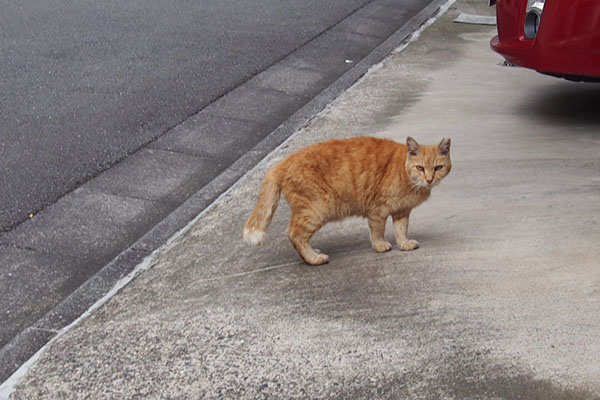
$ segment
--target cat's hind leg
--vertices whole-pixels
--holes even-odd
[[[309,242],[312,236],[320,229],[323,224],[321,220],[314,216],[299,212],[293,212],[290,223],[287,230],[287,235],[293,246],[303,260],[310,265],[321,265],[327,263],[329,259],[328,255],[316,252],[310,245]]]
[[[384,216],[378,215],[369,215],[368,220],[369,227],[370,231],[370,236],[372,244],[373,249],[377,252],[385,252],[390,251],[392,247],[391,243],[385,240],[385,226],[388,215]]]

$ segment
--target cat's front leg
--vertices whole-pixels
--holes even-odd
[[[391,250],[392,246],[384,237],[385,233],[385,226],[388,215],[384,217],[377,215],[370,215],[368,218],[368,222],[370,230],[370,235],[373,249],[377,252],[385,252]]]
[[[408,251],[413,250],[418,248],[420,246],[416,240],[408,239],[407,236],[408,225],[409,217],[409,213],[394,213],[392,215],[394,228],[395,230],[397,243],[400,249],[404,251]]]

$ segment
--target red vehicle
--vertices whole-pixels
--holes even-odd
[[[542,73],[577,81],[600,81],[600,0],[489,0],[491,5],[496,4],[498,35],[491,40],[491,48],[499,53],[509,62],[516,65],[533,69]]]

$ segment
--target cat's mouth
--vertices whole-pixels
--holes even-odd
[[[419,181],[421,180],[414,182],[415,187],[421,189],[430,189],[437,185],[440,182],[438,181],[432,181],[431,183],[424,181]]]

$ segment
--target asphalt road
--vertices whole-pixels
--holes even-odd
[[[372,0],[300,1],[261,0],[250,2],[240,0],[210,1],[180,1],[158,0],[125,2],[113,1],[106,2],[53,0],[44,1],[3,2],[0,17],[0,173],[0,230],[7,230],[56,200],[205,107],[213,101],[339,22]]]
[[[139,263],[195,217],[250,169],[401,42],[417,27],[435,13],[441,1],[395,0],[308,2],[266,0],[249,4],[239,1],[172,3],[157,0],[147,2],[109,3],[25,2],[3,5],[0,20],[0,200],[0,378],[5,378],[59,331],[84,312]]]

